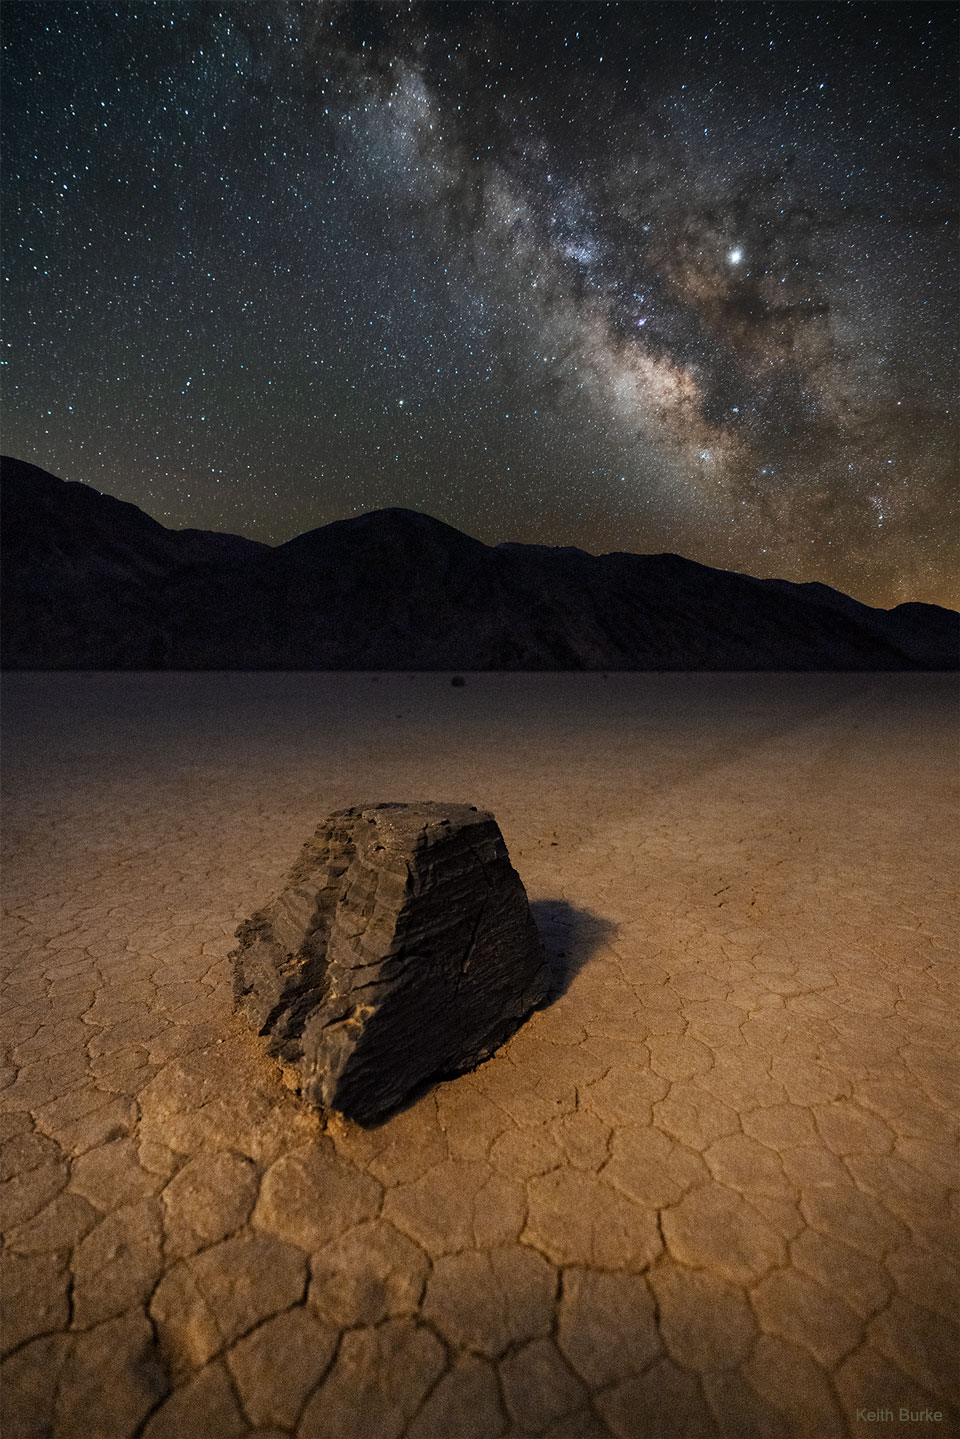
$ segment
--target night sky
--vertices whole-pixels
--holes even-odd
[[[392,504],[423,510],[480,538],[682,554],[713,566],[832,584],[873,604],[958,601],[957,448],[957,9],[951,4],[431,4],[399,7],[369,3],[91,4],[6,1],[3,6],[4,451],[137,504],[167,525],[222,529],[275,543],[332,520]]]

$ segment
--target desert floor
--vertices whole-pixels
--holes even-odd
[[[460,689],[445,675],[34,675],[6,679],[3,1255],[5,1437],[300,1435],[304,1439],[448,1439],[838,1435],[956,1432],[960,1310],[956,951],[951,951],[957,858],[957,684],[945,676],[470,675]],[[424,798],[468,802],[494,811],[547,943],[562,991],[475,1073],[439,1085],[383,1126],[367,1131],[305,1108],[232,1011],[230,951],[235,925],[275,892],[307,835],[330,810],[359,801]]]

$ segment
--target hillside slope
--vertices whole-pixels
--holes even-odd
[[[574,549],[512,544],[490,547],[425,514],[391,508],[328,524],[276,547],[214,532],[168,530],[135,507],[76,483],[67,483],[21,461],[4,458],[0,467],[2,514],[2,661],[5,668],[170,669],[844,670],[953,669],[960,667],[960,615],[934,606],[907,604],[890,611],[873,609],[823,585],[764,580],[707,567],[674,555],[590,554]]]

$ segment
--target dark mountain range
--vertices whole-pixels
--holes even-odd
[[[832,670],[957,669],[960,665],[960,615],[936,606],[906,603],[888,611],[871,608],[823,585],[759,579],[705,567],[675,555],[589,554],[576,549],[513,544],[490,547],[425,514],[391,508],[323,526],[275,548],[226,534],[168,530],[135,507],[7,457],[0,466],[2,506],[2,661],[7,669]]]

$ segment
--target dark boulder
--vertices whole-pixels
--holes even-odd
[[[383,1120],[426,1081],[466,1071],[493,1053],[546,995],[550,980],[544,954],[523,888],[493,816],[466,805],[374,804],[336,811],[308,839],[279,897],[238,928],[239,948],[234,952],[236,1000],[276,1056],[299,1069],[301,1093],[310,1101],[367,1125]]]

